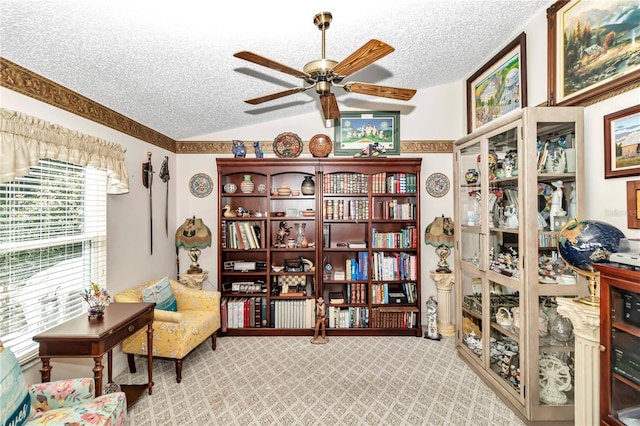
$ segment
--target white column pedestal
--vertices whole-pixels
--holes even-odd
[[[577,302],[572,299],[556,297],[558,306],[557,310],[559,314],[570,319],[574,327],[575,343],[575,378],[574,389],[575,425],[596,426],[600,424],[599,404],[600,380],[599,348],[600,340],[600,315],[599,308]]]
[[[203,286],[203,282],[208,279],[208,271],[204,270],[202,273],[194,274],[187,274],[189,273],[180,274],[178,281],[182,284],[192,289],[196,289],[201,290]]]
[[[455,336],[455,328],[451,321],[451,306],[450,297],[455,278],[455,275],[451,273],[441,273],[434,271],[430,271],[430,275],[436,284],[437,292],[437,298],[436,298],[438,306],[437,311],[438,332],[443,336]]]

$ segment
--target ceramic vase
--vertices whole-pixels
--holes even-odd
[[[478,171],[475,169],[468,169],[468,170],[465,174],[465,179],[468,184],[473,184],[477,182],[478,180]]]
[[[254,190],[255,185],[251,179],[251,175],[244,175],[244,178],[240,186],[241,192],[247,194],[252,193]]]
[[[312,178],[312,176],[306,176],[303,181],[301,185],[301,193],[304,195],[314,195],[315,193],[315,183]]]

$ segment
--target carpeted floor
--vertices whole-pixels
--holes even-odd
[[[435,341],[413,337],[330,337],[327,345],[311,345],[308,337],[219,337],[216,352],[212,351],[208,339],[184,360],[182,384],[175,383],[174,361],[154,358],[154,382],[153,395],[144,394],[128,411],[128,424],[137,426],[162,425],[495,425],[523,425],[519,419],[456,355],[453,337]],[[146,379],[146,359],[137,356],[137,374],[131,375],[126,372],[115,379],[119,383],[144,383]]]

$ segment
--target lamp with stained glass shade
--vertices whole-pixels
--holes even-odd
[[[201,253],[201,249],[211,246],[212,238],[210,229],[205,225],[201,219],[194,217],[186,219],[184,223],[177,229],[175,236],[175,243],[177,248],[182,247],[189,250],[189,256],[191,264],[187,274],[198,274],[203,272],[199,266],[198,259]]]
[[[450,248],[453,247],[454,241],[454,225],[453,220],[449,217],[443,215],[439,217],[435,217],[433,221],[428,225],[425,231],[425,244],[436,247],[435,251],[440,260],[438,261],[436,272],[445,273],[452,273],[446,260],[450,253]]]

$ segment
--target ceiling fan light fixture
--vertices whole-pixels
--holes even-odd
[[[301,71],[248,51],[240,51],[233,56],[301,79],[309,85],[284,90],[268,95],[246,100],[247,103],[254,105],[273,100],[314,88],[320,96],[320,103],[325,121],[325,125],[329,128],[332,120],[341,117],[336,97],[331,91],[331,86],[342,87],[345,91],[362,94],[406,101],[412,98],[416,91],[412,89],[398,88],[358,82],[348,82],[343,85],[338,84],[348,76],[368,66],[385,56],[393,52],[394,48],[379,40],[371,39],[340,62],[325,58],[325,33],[332,19],[331,12],[321,12],[314,16],[314,23],[322,32],[322,58],[307,63]]]

